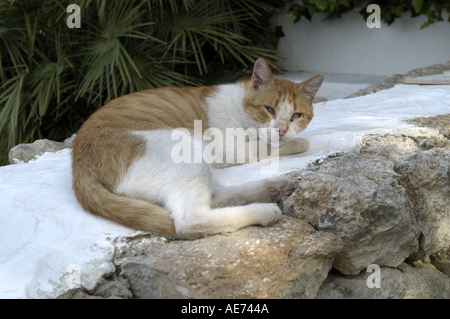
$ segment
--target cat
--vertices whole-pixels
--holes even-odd
[[[291,194],[294,188],[292,181],[281,177],[272,177],[264,180],[231,187],[221,186],[214,177],[214,170],[221,167],[220,162],[215,165],[204,161],[175,163],[172,157],[174,148],[180,142],[172,138],[174,133],[194,132],[194,121],[201,121],[202,133],[207,133],[210,127],[224,131],[228,128],[256,129],[267,128],[277,133],[267,137],[264,142],[281,156],[305,152],[309,147],[309,141],[295,136],[307,127],[313,116],[312,102],[324,79],[323,75],[317,75],[301,83],[296,83],[274,76],[264,59],[259,59],[255,62],[252,78],[232,84],[183,88],[167,87],[137,92],[114,99],[98,110],[81,126],[73,142],[72,157],[73,189],[78,200],[84,208],[94,214],[108,218],[132,228],[172,238],[193,239],[219,233],[232,232],[251,225],[270,226],[282,216],[277,203],[282,197]],[[204,148],[204,142],[198,144],[192,139],[194,147]]]

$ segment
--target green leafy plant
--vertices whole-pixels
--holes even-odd
[[[288,15],[295,23],[301,20],[302,16],[311,21],[313,15],[318,12],[326,13],[325,19],[332,19],[338,17],[347,12],[352,10],[356,7],[363,6],[360,13],[366,21],[370,13],[366,13],[366,7],[369,3],[379,5],[381,10],[381,20],[389,25],[393,23],[396,18],[400,18],[405,13],[410,13],[413,18],[424,14],[428,19],[422,24],[421,29],[425,28],[434,23],[440,21],[444,21],[442,14],[445,11],[450,13],[450,2],[447,0],[434,0],[430,1],[424,0],[371,0],[370,2],[358,0],[302,0],[302,4],[292,4],[289,9]],[[450,22],[450,16],[447,21]]]
[[[6,164],[8,150],[17,144],[31,142],[38,138],[61,140],[72,135],[93,112],[112,99],[136,91],[166,86],[180,86],[222,83],[235,80],[245,74],[257,58],[263,57],[274,66],[278,58],[273,48],[274,39],[269,40],[270,27],[268,21],[271,13],[285,4],[284,0],[101,0],[10,0],[0,2],[0,164]],[[66,20],[70,14],[65,11],[70,3],[75,3],[81,7],[81,28],[67,28]]]
[[[327,14],[326,19],[332,19],[336,17],[341,17],[342,14],[353,9],[354,3],[356,1],[346,0],[302,0],[302,5],[296,3],[291,5],[288,12],[288,15],[295,23],[301,20],[302,17],[304,17],[310,21],[311,21],[313,15],[318,12],[323,12]]]

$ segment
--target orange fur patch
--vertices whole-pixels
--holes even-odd
[[[288,90],[289,92],[289,101],[293,103],[294,107],[294,111],[291,113],[301,113],[305,116],[303,121],[301,123],[302,128],[304,129],[313,117],[313,107],[303,87],[302,83],[296,83],[274,76],[274,82],[268,85],[261,86],[255,89],[250,81],[243,81],[242,83],[245,87],[246,92],[243,104],[246,113],[251,117],[262,123],[268,123],[272,118],[266,107],[267,106],[274,108],[275,110],[279,110],[284,102]]]

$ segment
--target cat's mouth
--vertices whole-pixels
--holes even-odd
[[[280,136],[278,143],[280,146],[284,144],[290,140],[289,138],[289,140],[285,138],[281,137]]]

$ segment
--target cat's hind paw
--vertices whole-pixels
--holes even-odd
[[[270,182],[270,187],[268,188],[270,196],[271,201],[275,203],[279,203],[283,197],[291,195],[294,190],[294,184],[291,180],[284,178],[277,178],[275,179],[271,179]]]

